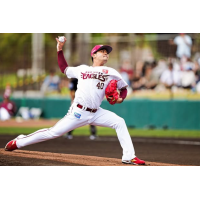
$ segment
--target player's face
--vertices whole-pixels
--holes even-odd
[[[109,54],[108,54],[107,50],[103,49],[101,50],[100,50],[95,54],[95,58],[100,61],[104,61],[106,63],[107,62],[109,58]]]

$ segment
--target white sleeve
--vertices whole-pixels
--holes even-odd
[[[178,44],[178,40],[179,36],[177,36],[175,37],[173,42],[176,44]]]
[[[127,85],[126,81],[124,81],[122,77],[119,73],[120,72],[117,72],[114,68],[112,71],[112,75],[110,76],[114,77],[112,78],[118,81],[117,84],[117,88],[120,89],[126,87],[128,87],[128,83]]]
[[[190,46],[192,45],[192,40],[190,36],[189,37],[188,35],[187,40]]]
[[[122,78],[121,80],[117,82],[117,85],[118,89],[121,89],[125,87],[128,87],[128,85]]]
[[[78,79],[79,70],[79,66],[77,67],[68,67],[66,71],[65,72],[68,78],[77,78]]]
[[[160,80],[162,83],[166,81],[166,76],[167,74],[165,70],[161,75]]]

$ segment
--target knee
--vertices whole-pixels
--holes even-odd
[[[62,135],[62,134],[57,131],[55,131],[50,128],[49,130],[49,134],[50,134],[52,138],[56,138]]]
[[[123,118],[119,117],[116,121],[116,126],[124,126],[125,124],[125,120]]]
[[[123,118],[119,117],[118,121],[120,122],[118,123],[125,123],[125,120]]]

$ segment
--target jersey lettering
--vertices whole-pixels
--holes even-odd
[[[97,79],[103,82],[105,82],[108,78],[109,75],[103,75],[103,73],[82,73],[81,71],[81,78],[85,80],[86,79]]]

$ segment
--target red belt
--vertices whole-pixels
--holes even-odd
[[[94,113],[98,110],[96,109],[92,109],[88,108],[85,110],[93,113]],[[83,108],[83,106],[79,104],[76,106],[81,109]]]

